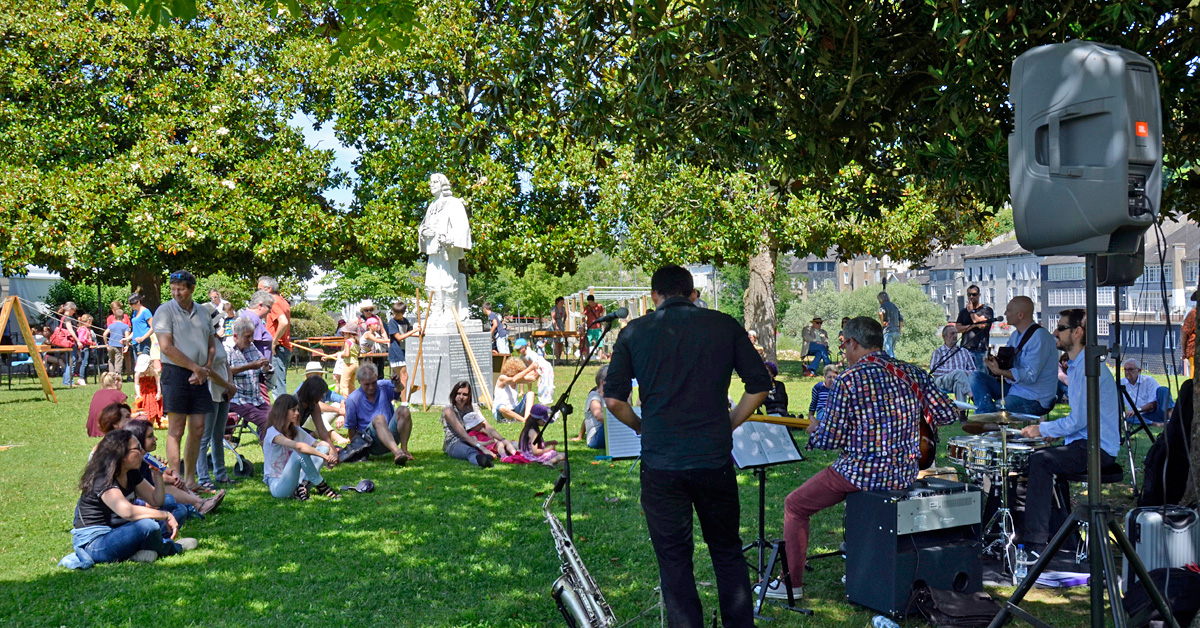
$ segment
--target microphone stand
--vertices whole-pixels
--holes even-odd
[[[550,416],[553,417],[557,414],[561,414],[561,420],[563,427],[563,452],[564,458],[560,480],[563,484],[563,491],[565,506],[565,526],[568,539],[573,541],[571,494],[570,489],[571,481],[569,445],[570,437],[567,418],[573,411],[573,407],[567,400],[572,389],[584,369],[590,362],[598,347],[612,327],[614,321],[610,320],[603,323],[602,332],[580,363],[572,379],[555,404],[551,409]],[[539,435],[543,433],[549,425],[543,426]]]

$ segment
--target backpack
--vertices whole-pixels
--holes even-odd
[[[908,614],[918,613],[936,626],[943,628],[953,627],[960,628],[987,627],[1002,608],[987,592],[965,593],[949,590],[935,589],[925,585],[915,586],[908,608]]]

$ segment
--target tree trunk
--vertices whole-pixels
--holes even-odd
[[[163,281],[163,277],[161,273],[141,268],[134,271],[131,283],[132,292],[141,294],[143,306],[149,308],[151,312],[156,311],[161,303],[161,285]]]
[[[775,277],[778,252],[770,247],[768,234],[763,233],[758,249],[750,259],[748,264],[749,276],[748,286],[744,296],[744,314],[746,327],[756,332],[767,360],[776,361],[776,338]]]

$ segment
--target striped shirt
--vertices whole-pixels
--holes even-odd
[[[953,371],[960,370],[971,372],[975,370],[975,364],[970,352],[963,348],[956,346],[947,346],[943,344],[934,350],[930,363],[931,375],[935,377],[948,374]]]
[[[828,399],[831,391],[822,380],[812,390],[809,411],[810,420],[815,418],[818,411],[827,407]]]
[[[261,374],[260,369],[247,369],[233,375],[233,381],[235,388],[235,393],[231,400],[232,404],[259,406],[265,403],[259,385]],[[235,344],[228,351],[230,370],[262,359],[263,356],[252,343],[245,349],[239,349]]]
[[[863,491],[907,488],[915,479],[918,471],[919,439],[918,423],[922,415],[922,405],[909,384],[892,375],[883,365],[861,359],[837,378],[830,394],[825,419],[818,422],[809,440],[809,447],[821,449],[842,448],[842,453],[832,466],[844,478]],[[868,354],[879,360],[896,364],[922,389],[924,400],[936,425],[955,423],[958,414],[953,404],[934,384],[929,375],[917,367],[890,358],[882,351]]]

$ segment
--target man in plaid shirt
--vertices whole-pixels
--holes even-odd
[[[833,465],[816,474],[788,496],[785,502],[784,536],[794,595],[800,595],[806,559],[810,516],[843,501],[847,494],[861,490],[883,490],[907,488],[917,478],[919,423],[926,408],[937,426],[952,423],[958,418],[954,405],[934,384],[928,374],[916,367],[888,357],[882,350],[883,330],[880,323],[868,317],[857,317],[845,325],[843,347],[848,367],[835,381],[824,418],[809,426],[809,447],[823,449],[839,448],[843,451]],[[770,583],[767,596],[786,599],[786,591],[781,583]]]
[[[229,410],[255,424],[260,435],[265,432],[269,408],[260,388],[261,369],[270,363],[270,359],[263,356],[254,344],[252,339],[256,324],[251,318],[243,316],[238,318],[233,325],[233,345],[228,348],[229,363],[235,389],[235,393],[230,402]]]
[[[934,350],[930,363],[930,375],[940,390],[953,392],[957,400],[965,401],[970,397],[972,373],[976,370],[973,356],[970,352],[957,344],[958,333],[954,324],[948,324],[943,328],[942,336],[945,343]]]

